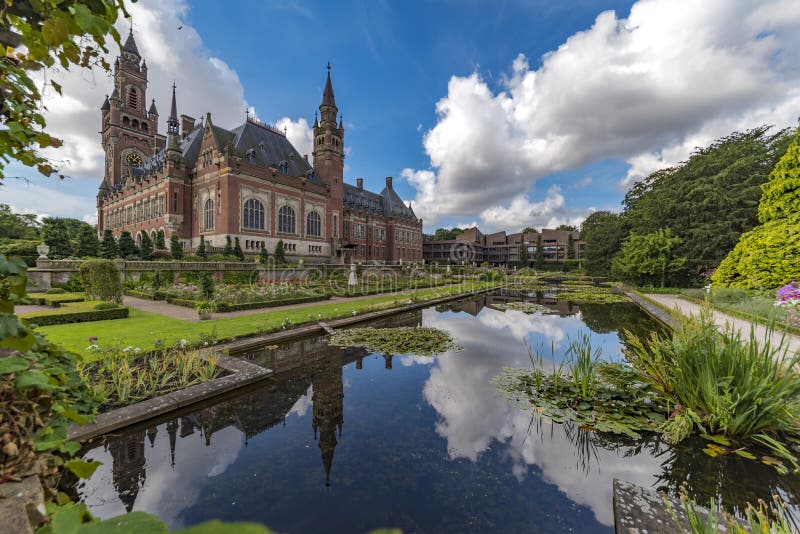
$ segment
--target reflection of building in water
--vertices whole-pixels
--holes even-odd
[[[107,444],[107,448],[113,459],[112,479],[114,487],[127,512],[132,510],[140,488],[144,483],[146,476],[145,445],[145,430],[142,429],[111,441]]]
[[[330,476],[334,455],[334,450],[338,442],[336,436],[337,427],[341,438],[343,422],[343,399],[342,358],[340,353],[338,356],[331,355],[323,361],[321,366],[316,369],[313,380],[313,413],[312,424],[315,441],[319,433],[319,446],[326,475],[326,486],[330,486]]]
[[[363,359],[369,354],[361,348],[344,349],[329,346],[325,336],[315,336],[293,343],[252,353],[247,356],[261,364],[278,370],[277,376],[267,381],[257,390],[168,421],[165,426],[169,442],[171,465],[175,468],[177,440],[198,434],[207,446],[211,445],[213,434],[227,427],[234,427],[244,435],[246,445],[250,439],[285,421],[285,417],[313,385],[313,400],[312,425],[320,450],[326,477],[326,485],[330,485],[330,476],[337,439],[337,429],[340,439],[343,423],[343,366],[355,361],[357,369],[361,369]],[[149,440],[151,447],[155,444],[160,427],[150,427],[107,439],[106,446],[113,458],[113,485],[126,509],[130,511],[145,480],[146,469],[145,454],[145,439]],[[421,310],[369,324],[378,327],[420,325],[422,318]],[[386,368],[391,369],[391,356],[384,356]]]

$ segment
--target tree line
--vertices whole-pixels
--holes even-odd
[[[762,126],[742,132],[735,132],[693,152],[687,160],[675,166],[654,172],[633,186],[624,197],[621,213],[602,211],[594,213],[582,223],[581,236],[585,241],[584,266],[588,274],[596,276],[609,276],[643,285],[690,286],[704,284],[739,241],[742,235],[754,229],[759,223],[759,202],[775,167],[787,151],[796,133],[795,129],[774,130],[769,126]]]

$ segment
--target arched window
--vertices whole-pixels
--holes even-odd
[[[321,237],[321,218],[317,212],[312,211],[308,213],[306,223],[306,235],[314,237]]]
[[[130,126],[130,120],[127,116],[123,116],[122,122],[123,124],[123,126]]]
[[[134,128],[138,128],[139,126],[139,122],[137,119],[133,119],[131,123],[131,127]]]
[[[285,233],[295,233],[295,229],[296,219],[294,210],[289,206],[283,206],[279,209],[278,218],[278,232]]]
[[[148,132],[149,128],[149,126],[147,122],[142,122],[141,125],[141,127],[144,132]]]
[[[134,109],[138,109],[138,94],[135,88],[131,88],[129,91],[128,98],[128,104],[130,108]]]
[[[264,230],[265,226],[264,221],[264,206],[259,200],[251,198],[245,202],[243,210],[243,227],[249,229]]]
[[[206,230],[213,229],[214,225],[214,200],[210,198],[206,200],[204,207],[204,229]]]

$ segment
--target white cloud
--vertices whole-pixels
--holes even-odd
[[[81,219],[91,224],[96,224],[96,213],[93,199],[70,193],[69,191],[73,184],[67,179],[63,181],[54,181],[50,183],[51,187],[45,187],[32,182],[26,182],[17,180],[11,181],[7,180],[0,188],[2,195],[2,202],[11,206],[12,210],[17,213],[36,213],[40,218],[50,216],[63,216]]]
[[[511,73],[496,93],[477,72],[465,77],[452,76],[447,95],[436,104],[437,124],[424,135],[424,146],[432,164],[429,170],[408,169],[403,173],[418,190],[415,210],[433,224],[439,216],[469,216],[477,212],[518,208],[538,178],[568,168],[575,168],[599,159],[616,158],[627,159],[632,166],[623,186],[659,166],[672,164],[685,158],[693,148],[734,130],[765,124],[791,125],[800,106],[800,36],[793,21],[800,20],[800,2],[779,0],[757,4],[746,1],[641,0],[633,5],[627,20],[610,11],[599,14],[591,28],[571,36],[558,49],[543,56],[541,66],[534,71],[521,53],[513,62]]]
[[[570,185],[570,189],[580,189],[585,188],[592,184],[594,179],[590,176],[588,176]]]
[[[184,22],[190,8],[184,0],[142,0],[128,6],[134,25],[134,36],[140,53],[147,63],[149,84],[146,97],[148,106],[154,97],[159,111],[160,132],[164,133],[166,120],[168,116],[173,80],[177,86],[178,113],[200,118],[210,111],[218,124],[230,126],[243,119],[245,106],[244,91],[237,73],[222,60],[211,55],[203,46],[202,39],[195,29]],[[55,71],[51,77],[62,84],[64,96],[58,96],[51,88],[45,91],[44,103],[47,108],[45,115],[50,132],[64,140],[63,148],[49,150],[46,154],[63,163],[61,171],[72,177],[93,179],[99,183],[102,177],[103,154],[100,143],[100,108],[105,96],[113,91],[113,77],[99,68],[88,70]],[[109,42],[107,59],[111,65],[118,54],[118,46]],[[116,25],[125,40],[129,29],[129,21],[122,20]]]
[[[512,199],[508,206],[494,206],[483,210],[480,214],[486,231],[501,230],[516,231],[526,227],[541,228],[553,228],[563,224],[578,226],[591,213],[596,210],[592,208],[578,210],[567,208],[565,198],[559,186],[555,185],[550,187],[545,198],[538,202],[532,202],[524,195],[520,195]]]
[[[310,161],[313,149],[313,130],[304,117],[297,120],[293,120],[287,117],[283,117],[276,122],[276,126],[280,129],[285,129],[287,138],[302,156],[308,155]]]

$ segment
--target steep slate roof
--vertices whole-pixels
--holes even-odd
[[[179,146],[183,160],[187,167],[193,167],[197,159],[202,141],[203,128],[198,124],[185,138],[179,140]],[[144,160],[143,164],[139,167],[133,167],[131,171],[135,179],[139,180],[144,176],[162,169],[166,160],[166,147],[160,149],[157,153]],[[121,189],[122,183],[115,185],[115,189]]]
[[[262,126],[248,121],[229,132],[224,130],[232,136],[231,143],[235,152],[254,165],[280,167],[281,162],[285,162],[286,166],[285,175],[296,177],[308,177],[311,182],[322,183],[319,179],[309,173],[312,169],[311,165],[303,158],[285,136],[266,126]]]
[[[335,99],[330,76],[330,64],[328,64],[328,70],[327,79],[323,94],[322,105],[326,105],[336,107]]]
[[[412,209],[406,206],[394,190],[387,187],[379,194],[367,190],[361,189],[352,185],[345,183],[343,189],[343,202],[346,207],[357,210],[370,211],[386,216],[405,218],[417,221],[416,217]]]
[[[123,50],[130,52],[134,54],[139,57],[140,56],[132,31],[132,26],[126,41],[123,46]]]

